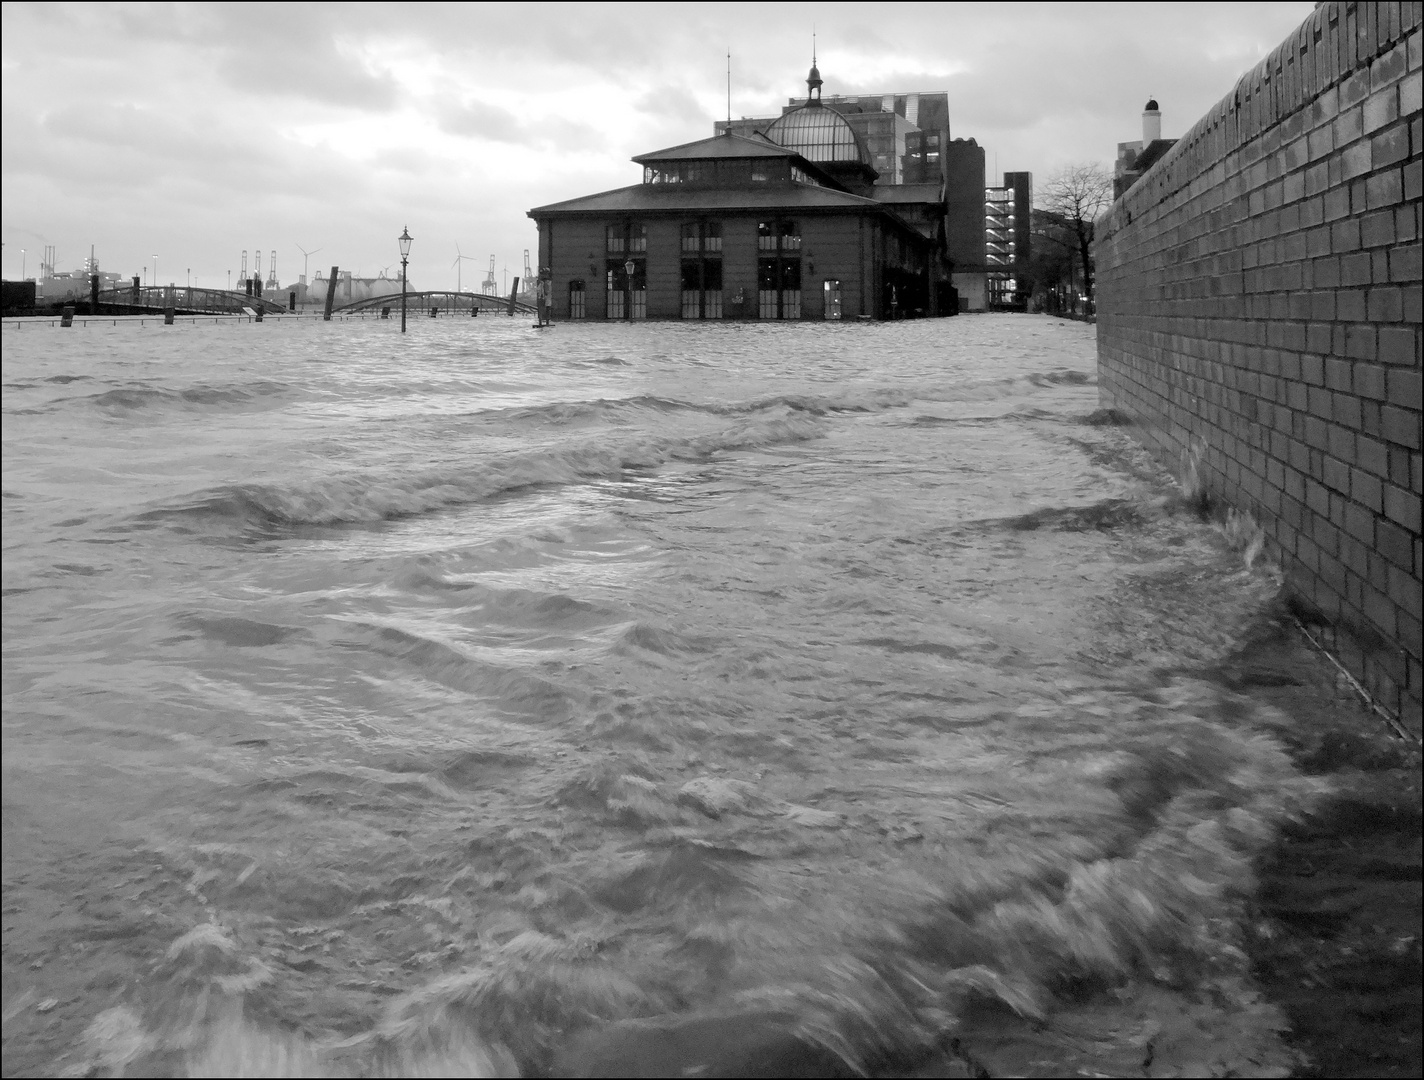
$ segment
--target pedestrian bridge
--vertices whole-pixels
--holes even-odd
[[[468,313],[473,316],[480,312],[536,314],[536,308],[519,300],[511,302],[509,298],[479,293],[434,290],[406,293],[407,316],[431,315],[448,316]],[[387,308],[393,313],[399,310],[402,297],[398,294],[384,295],[356,301],[333,309],[334,313],[348,314],[366,312]]]
[[[246,313],[246,309],[265,314],[277,314],[287,311],[286,306],[278,301],[234,291],[191,287],[161,286],[123,286],[99,291],[98,304],[118,308],[127,308],[158,313],[173,307],[176,314],[218,314],[241,315]],[[76,302],[83,302],[86,297],[76,297]]]

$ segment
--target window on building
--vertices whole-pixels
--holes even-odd
[[[837,279],[826,279],[823,283],[823,312],[825,320],[840,320],[842,316],[841,282]]]
[[[801,237],[798,225],[793,221],[759,222],[758,231],[758,283],[759,317],[765,319],[799,319],[801,298]]]
[[[722,317],[722,247],[721,226],[719,222],[690,222],[683,224],[681,231],[683,257],[681,265],[681,312],[684,319],[710,319]]]
[[[648,259],[638,257],[634,252],[645,251],[648,246],[648,232],[644,226],[636,223],[616,228],[622,228],[627,255],[614,255],[611,248],[604,269],[605,319],[648,319]],[[632,275],[627,274],[629,261],[632,265]]]
[[[586,319],[586,297],[585,282],[581,280],[570,281],[568,288],[569,292],[569,319]]]

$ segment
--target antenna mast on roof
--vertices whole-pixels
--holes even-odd
[[[728,49],[727,56],[727,122],[728,124],[727,133],[730,134],[731,130],[730,126],[732,117],[731,108],[731,56],[730,49]]]

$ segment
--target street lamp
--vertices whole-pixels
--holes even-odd
[[[406,332],[407,308],[407,269],[408,259],[412,238],[408,232],[408,227],[403,227],[403,231],[398,240],[401,257],[402,272],[401,277],[402,290],[401,297],[401,329],[402,333]]]
[[[154,272],[153,276],[155,289],[158,285],[157,264],[157,255],[153,254]]]
[[[624,264],[626,283],[625,317],[632,321],[633,276],[636,269],[636,262],[630,257]]]

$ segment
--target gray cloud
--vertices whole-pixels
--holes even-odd
[[[206,273],[225,273],[242,247],[279,247],[283,267],[301,266],[293,243],[324,247],[323,265],[383,265],[403,222],[419,236],[413,271],[425,281],[444,272],[453,254],[433,256],[438,242],[517,257],[534,239],[526,208],[637,181],[632,154],[703,137],[722,113],[727,48],[733,53],[732,110],[737,115],[771,115],[803,91],[814,18],[827,93],[942,89],[949,92],[954,135],[975,138],[1007,169],[1045,173],[1062,160],[1111,160],[1117,141],[1134,137],[1146,93],[1159,97],[1168,134],[1182,132],[1311,10],[1303,3],[1142,7],[1130,18],[1108,5],[929,6],[884,4],[875,8],[750,5],[546,5],[536,9],[483,5],[4,4],[0,194],[7,274],[18,248],[43,235],[76,260],[97,242],[102,259],[136,266],[157,250],[163,266],[209,264]]]

